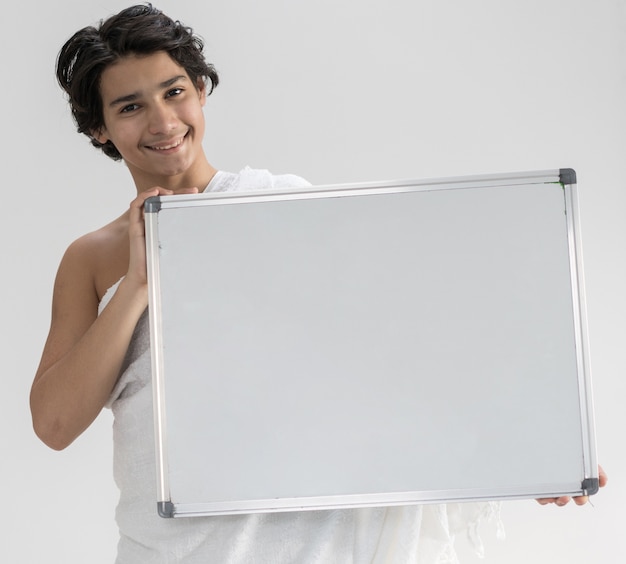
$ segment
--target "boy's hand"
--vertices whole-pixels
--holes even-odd
[[[543,498],[537,500],[539,504],[544,505],[552,504],[553,503],[558,506],[565,506],[573,499],[576,505],[580,506],[584,505],[588,502],[589,498],[588,496],[577,496],[572,498],[568,496],[563,496],[556,498]],[[598,467],[599,473],[598,475],[599,479],[599,486],[604,487],[608,481],[608,477],[601,466]]]

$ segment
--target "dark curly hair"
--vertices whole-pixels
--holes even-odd
[[[78,31],[64,44],[57,58],[56,75],[60,85],[67,94],[78,132],[86,134],[94,146],[102,149],[104,153],[115,160],[123,158],[111,140],[102,145],[92,134],[104,128],[102,101],[100,91],[100,82],[103,71],[121,58],[133,54],[146,55],[161,51],[166,51],[176,63],[185,69],[194,86],[201,80],[206,84],[208,96],[219,82],[217,73],[213,65],[206,62],[203,53],[203,42],[191,29],[170,18],[148,3],[127,8],[105,20],[101,20],[98,28],[88,26]]]

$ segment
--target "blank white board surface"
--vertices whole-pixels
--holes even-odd
[[[574,171],[564,169],[519,174],[315,187],[308,190],[160,197],[149,200],[146,208],[158,478],[157,508],[166,517],[448,501],[595,494],[597,479]]]

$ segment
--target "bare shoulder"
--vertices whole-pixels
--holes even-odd
[[[128,262],[127,253],[127,221],[123,215],[111,223],[76,240],[68,247],[60,263],[54,284],[51,326],[42,357],[38,375],[66,352],[86,333],[97,317],[99,303],[107,288],[116,282],[126,271]]]
[[[127,213],[97,230],[86,234],[74,241],[68,248],[61,262],[59,269],[58,278],[62,280],[71,280],[72,285],[89,286],[91,292],[95,295],[98,302],[109,287],[119,280],[126,272],[128,265],[128,224]]]

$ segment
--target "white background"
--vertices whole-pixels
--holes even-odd
[[[506,502],[502,511],[508,538],[498,542],[492,528],[484,528],[487,564],[626,562],[626,548],[622,542],[626,460],[623,446],[626,332],[623,321],[626,241],[624,161],[626,146],[626,2],[622,0],[415,0],[219,1],[163,0],[158,6],[205,37],[207,57],[218,67],[222,83],[208,100],[206,150],[212,165],[228,171],[247,166],[300,174],[315,184],[446,176],[572,167],[578,171],[599,456],[612,482],[593,501],[594,507],[541,507],[532,501]],[[105,411],[88,431],[64,452],[53,452],[37,440],[31,429],[27,395],[47,332],[54,274],[64,249],[74,238],[119,216],[135,193],[124,165],[111,162],[76,133],[52,70],[58,49],[74,31],[128,6],[127,2],[60,0],[33,4],[15,2],[3,9],[2,58],[2,169],[4,173],[1,233],[5,255],[2,282],[2,357],[5,361],[0,398],[4,562],[19,563],[53,562],[102,564],[113,562],[117,534],[113,519],[117,493],[111,477],[111,414]],[[463,541],[459,544],[463,564],[479,562]]]

